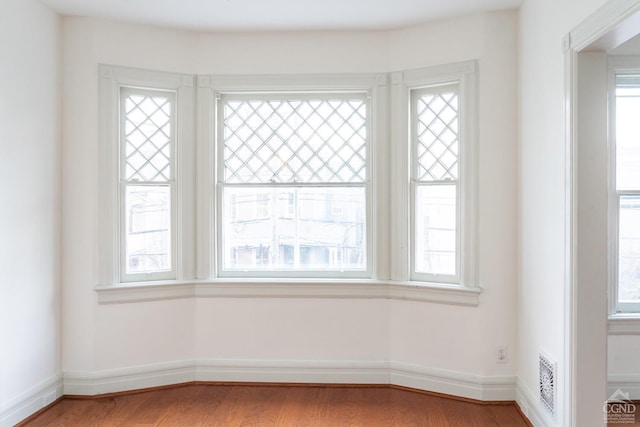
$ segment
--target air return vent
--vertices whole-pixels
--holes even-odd
[[[556,363],[549,358],[544,352],[541,352],[539,356],[539,392],[541,403],[552,416],[555,417],[556,409]]]

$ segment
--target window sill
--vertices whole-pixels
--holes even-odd
[[[133,283],[94,287],[100,304],[108,304],[188,298],[336,298],[344,299],[355,298],[366,298],[420,301],[465,306],[478,306],[481,288],[419,282],[405,282],[358,279],[263,279],[259,280],[241,279],[217,279],[213,280],[173,281]]]
[[[640,313],[631,313],[629,314],[618,314],[610,315],[608,319],[608,335],[640,335]]]

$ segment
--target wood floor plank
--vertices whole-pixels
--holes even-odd
[[[519,427],[529,425],[513,404],[480,404],[384,386],[302,386],[192,384],[132,394],[85,399],[66,398],[19,427],[129,426],[140,427],[257,426],[294,426],[298,427],[413,426],[448,427],[455,426],[472,427],[499,426]]]
[[[172,416],[159,421],[158,426],[168,427],[185,425],[197,427],[214,425],[216,417],[215,413],[224,406],[225,399],[231,391],[231,387],[213,386],[193,385],[193,393],[183,393],[172,406]]]

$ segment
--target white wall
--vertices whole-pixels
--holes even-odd
[[[57,16],[34,0],[3,0],[0,4],[0,79],[3,83],[0,99],[0,183],[0,355],[0,425],[10,425],[42,407],[42,393],[61,392],[61,317],[60,304],[61,282],[61,255],[60,114],[60,21]]]
[[[515,136],[517,132],[517,83],[514,59],[517,54],[516,24],[511,13],[489,15],[490,19],[475,21],[478,37],[468,32],[469,38],[458,38],[455,43],[441,43],[450,39],[448,23],[435,24],[429,33],[420,35],[416,30],[405,30],[395,37],[408,39],[407,47],[425,43],[433,47],[437,55],[426,55],[433,62],[443,57],[443,62],[457,61],[470,54],[467,49],[480,58],[479,125],[479,215],[479,255],[479,282],[483,290],[478,308],[455,307],[393,301],[391,305],[390,359],[424,366],[466,372],[486,376],[513,374],[517,356],[515,311],[516,286],[516,215],[514,203],[516,199],[516,149]],[[419,59],[411,55],[413,48],[394,52],[394,67],[418,67]],[[510,365],[501,365],[494,363],[497,345],[509,345]]]
[[[599,52],[580,53],[578,60],[577,97],[576,105],[578,116],[577,124],[576,171],[577,201],[576,242],[576,323],[580,325],[575,335],[576,351],[579,359],[574,368],[577,380],[575,400],[582,406],[576,407],[577,426],[602,425],[602,405],[607,397],[607,327],[608,305],[607,291],[608,275],[608,230],[607,215],[608,205],[607,150],[608,126],[607,113],[608,103],[607,54]]]
[[[516,13],[501,12],[456,19],[393,32],[269,33],[194,33],[84,18],[65,18],[63,26],[64,132],[64,337],[64,371],[79,379],[87,373],[94,378],[134,366],[154,369],[164,363],[197,360],[204,364],[219,361],[253,362],[264,365],[278,360],[297,364],[308,360],[321,365],[383,366],[390,361],[484,378],[489,377],[514,378],[516,354],[516,146],[517,125],[516,78]],[[467,60],[480,59],[480,285],[484,288],[479,307],[473,308],[425,303],[364,299],[189,299],[110,305],[98,305],[93,289],[98,279],[97,251],[98,185],[98,63],[193,73],[318,73],[381,72]],[[495,364],[494,355],[497,344],[509,345],[511,364]]]
[[[520,140],[519,167],[520,230],[519,257],[520,271],[518,303],[518,339],[519,343],[518,374],[522,391],[535,412],[543,413],[538,402],[538,353],[543,350],[558,363],[559,384],[557,425],[562,425],[565,414],[562,406],[566,385],[562,380],[567,368],[564,364],[564,344],[563,340],[565,276],[565,187],[564,72],[564,57],[562,49],[562,39],[567,33],[605,2],[601,0],[526,0],[520,12]]]
[[[624,393],[629,393],[631,399],[636,400],[640,399],[640,369],[638,361],[640,360],[640,338],[636,335],[632,336],[628,335],[610,335],[608,338],[608,356],[609,394],[613,394],[617,389],[621,389]]]

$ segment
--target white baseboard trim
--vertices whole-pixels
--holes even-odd
[[[195,381],[195,363],[191,360],[144,365],[93,372],[64,371],[64,395],[85,395],[89,396],[169,385]]]
[[[64,372],[64,393],[68,395],[94,395],[168,385],[194,381],[229,382],[259,382],[353,384],[391,384],[479,400],[497,401],[515,400],[515,376],[486,377],[451,371],[424,368],[420,366],[386,361],[342,361],[236,360],[201,359],[107,370],[96,372]]]
[[[390,362],[390,384],[408,387],[483,401],[515,401],[515,392],[516,376],[496,376],[486,377],[453,371],[437,369],[402,363]]]
[[[520,408],[522,412],[535,427],[554,427],[557,425],[550,414],[541,406],[540,401],[522,381],[519,378],[516,383],[516,403]]]
[[[59,398],[63,395],[63,378],[62,374],[57,374],[32,387],[21,394],[5,402],[0,402],[0,427],[10,427],[30,416]]]
[[[610,374],[608,377],[608,396],[613,395],[618,389],[625,393],[628,393],[631,400],[640,400],[640,374]]]
[[[196,365],[196,377],[198,381],[261,382],[306,383],[369,384],[389,384],[389,368],[387,362],[367,361],[333,361],[257,360],[197,360]]]

